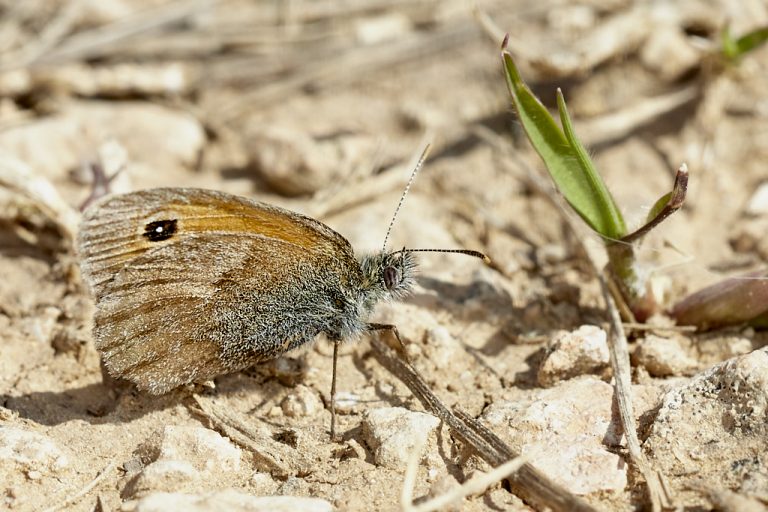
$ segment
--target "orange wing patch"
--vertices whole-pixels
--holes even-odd
[[[340,251],[339,257],[352,256],[352,249],[347,240],[321,222],[290,211],[225,193],[201,189],[159,188],[105,198],[87,210],[80,228],[79,243],[84,276],[98,296],[103,290],[103,286],[126,264],[152,249],[190,237],[220,234],[264,237],[285,242],[301,248],[311,253],[336,254]]]

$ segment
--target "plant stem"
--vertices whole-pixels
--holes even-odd
[[[634,245],[623,241],[606,243],[606,249],[609,260],[607,272],[615,287],[619,291],[620,297],[614,297],[617,301],[625,304],[628,308],[620,308],[625,315],[630,311],[634,318],[626,318],[627,321],[643,322],[657,310],[656,300],[652,293],[645,285],[645,280],[638,275]]]

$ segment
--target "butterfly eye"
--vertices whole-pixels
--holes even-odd
[[[383,277],[385,286],[388,290],[392,290],[399,283],[400,279],[400,274],[398,270],[394,267],[389,266],[384,269],[383,273]]]

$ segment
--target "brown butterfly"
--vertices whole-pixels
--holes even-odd
[[[269,360],[313,340],[320,332],[335,343],[331,408],[332,414],[338,342],[357,338],[366,331],[386,329],[396,331],[394,326],[367,322],[378,301],[399,299],[412,289],[416,262],[411,248],[356,257],[348,240],[318,220],[274,206],[216,191],[188,188],[161,188],[105,197],[85,210],[78,241],[82,273],[96,299],[94,338],[109,374],[132,381],[141,389],[158,395],[185,384],[204,381]],[[478,257],[486,257],[477,251],[448,250]]]

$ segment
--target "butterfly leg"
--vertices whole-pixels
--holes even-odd
[[[337,440],[335,431],[336,417],[335,405],[336,399],[336,380],[338,351],[340,342],[339,340],[334,340],[334,344],[332,366],[332,380],[330,398],[331,425],[330,430],[331,441],[334,442]]]
[[[410,364],[411,363],[407,354],[406,348],[404,343],[402,339],[396,326],[391,324],[367,323],[367,331],[389,331],[393,334],[397,341],[400,346],[400,351],[405,361]]]

